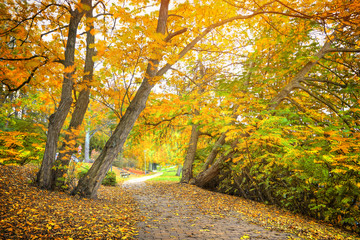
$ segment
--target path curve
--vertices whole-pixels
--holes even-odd
[[[127,185],[136,183],[140,183],[145,181],[162,175],[163,173],[164,172],[159,172],[155,174],[142,177],[129,180],[123,182],[123,185],[127,186]]]

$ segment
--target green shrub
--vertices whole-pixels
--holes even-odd
[[[116,176],[115,172],[108,172],[102,182],[102,185],[109,186],[115,186],[116,184]]]
[[[358,146],[359,138],[339,128],[331,127],[319,130],[317,126],[308,125],[304,126],[286,123],[282,118],[276,119],[272,117],[267,120],[268,124],[260,128],[244,141],[239,141],[237,148],[243,151],[236,158],[223,164],[221,175],[221,181],[217,187],[218,191],[239,195],[252,200],[279,205],[292,211],[310,216],[359,233],[360,213],[360,184],[359,151],[353,146]],[[323,134],[328,131],[333,135]],[[270,119],[274,122],[269,123]]]
[[[43,152],[44,150],[46,137],[44,133],[41,131],[39,126],[30,122],[18,119],[11,119],[7,127],[3,126],[0,122],[0,164],[16,164],[23,165],[30,162],[35,163],[40,163],[43,157]]]
[[[89,169],[87,167],[86,169],[82,169],[78,174],[78,179],[80,179],[86,175]]]
[[[102,182],[102,185],[109,186],[115,186],[117,182],[116,181],[116,176],[115,172],[108,172]],[[86,175],[89,169],[84,169],[78,173],[78,178],[80,179]]]

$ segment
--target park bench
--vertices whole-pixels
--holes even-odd
[[[122,178],[128,178],[130,174],[131,173],[125,172],[121,172],[120,175]]]

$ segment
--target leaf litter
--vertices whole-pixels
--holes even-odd
[[[345,239],[349,240],[360,239],[360,237],[350,232],[334,227],[329,224],[306,217],[299,214],[295,214],[277,207],[244,199],[239,197],[206,190],[192,185],[169,182],[148,182],[140,188],[134,188],[132,193],[143,205],[143,213],[146,217],[139,232],[146,231],[156,234],[153,229],[157,227],[161,228],[163,224],[170,224],[173,220],[175,230],[177,226],[181,226],[184,221],[189,222],[182,227],[187,228],[187,235],[191,231],[195,232],[190,238],[196,239],[196,236],[206,236],[207,232],[224,231],[227,227],[229,235],[223,239],[246,239],[248,235],[252,239],[315,239],[327,240],[338,239]],[[243,234],[235,238],[230,238],[230,234],[242,228]],[[182,238],[176,238],[177,234],[169,234],[177,239],[184,239]],[[197,235],[195,231],[202,232],[202,235]],[[236,224],[233,223],[233,218],[237,218]],[[210,217],[208,219],[201,217],[206,215]],[[225,220],[225,224],[221,225],[221,220]],[[191,230],[192,226],[199,229]],[[255,227],[255,225],[264,228],[262,229]],[[221,235],[207,235],[219,237]],[[160,204],[165,201],[167,201],[166,204]],[[269,230],[265,233],[263,229]],[[148,239],[148,234],[147,237],[141,239]]]
[[[76,196],[71,196],[66,193],[41,190],[29,184],[37,169],[28,165],[23,167],[13,166],[0,166],[0,237],[6,239],[132,239],[137,233],[135,225],[139,218],[136,208],[136,204],[129,194],[121,188],[115,187],[102,187],[99,191],[99,199],[81,199]]]
[[[66,193],[41,190],[29,183],[36,173],[36,168],[30,165],[22,166],[0,166],[0,236],[4,239],[135,239],[139,237],[138,228],[142,223],[146,225],[148,230],[159,231],[159,226],[165,222],[180,217],[187,228],[196,226],[201,234],[207,234],[217,227],[216,224],[201,225],[201,216],[194,215],[195,210],[205,216],[209,216],[213,219],[239,218],[239,225],[243,220],[248,224],[255,224],[271,231],[285,232],[296,235],[303,239],[360,239],[358,236],[327,224],[271,206],[247,200],[234,196],[208,191],[192,185],[175,183],[154,182],[148,183],[142,187],[131,188],[117,187],[101,187],[98,194],[99,199],[83,199],[76,196],[70,196]],[[132,196],[141,196],[145,199],[151,199],[156,203],[143,212]],[[155,215],[159,215],[161,211],[167,214],[164,219],[157,219]],[[251,233],[244,233],[240,239],[246,239]],[[175,231],[180,225],[171,227],[169,231]],[[186,215],[184,208],[188,208],[190,213]],[[158,204],[162,209],[156,209]],[[166,198],[167,202],[160,203]],[[154,203],[148,200],[148,204]],[[140,227],[139,231],[145,231]]]

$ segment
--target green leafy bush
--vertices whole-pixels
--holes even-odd
[[[222,174],[222,180],[216,188],[220,191],[239,195],[252,200],[278,205],[292,211],[310,216],[360,233],[360,180],[359,153],[356,147],[359,141],[359,135],[349,133],[333,126],[322,128],[309,124],[305,126],[297,125],[280,117],[271,117],[259,127],[246,141],[238,143],[239,154],[231,161],[224,163]]]
[[[109,186],[115,186],[116,184],[116,176],[115,172],[108,172],[102,182],[102,185]]]
[[[109,171],[106,175],[102,182],[102,185],[109,186],[115,186],[117,182],[116,181],[116,176],[115,172],[113,172]],[[87,173],[89,169],[85,169],[81,170],[78,174],[78,177],[79,179],[85,176]]]
[[[80,179],[86,175],[89,169],[87,168],[86,168],[82,169],[82,170],[78,172],[78,178]]]
[[[36,163],[40,163],[43,157],[43,153],[45,144],[45,140],[46,138],[43,132],[41,132],[40,127],[37,125],[27,121],[16,119],[12,119],[9,123],[7,127],[0,124],[0,164],[16,164],[23,165],[30,162]]]

